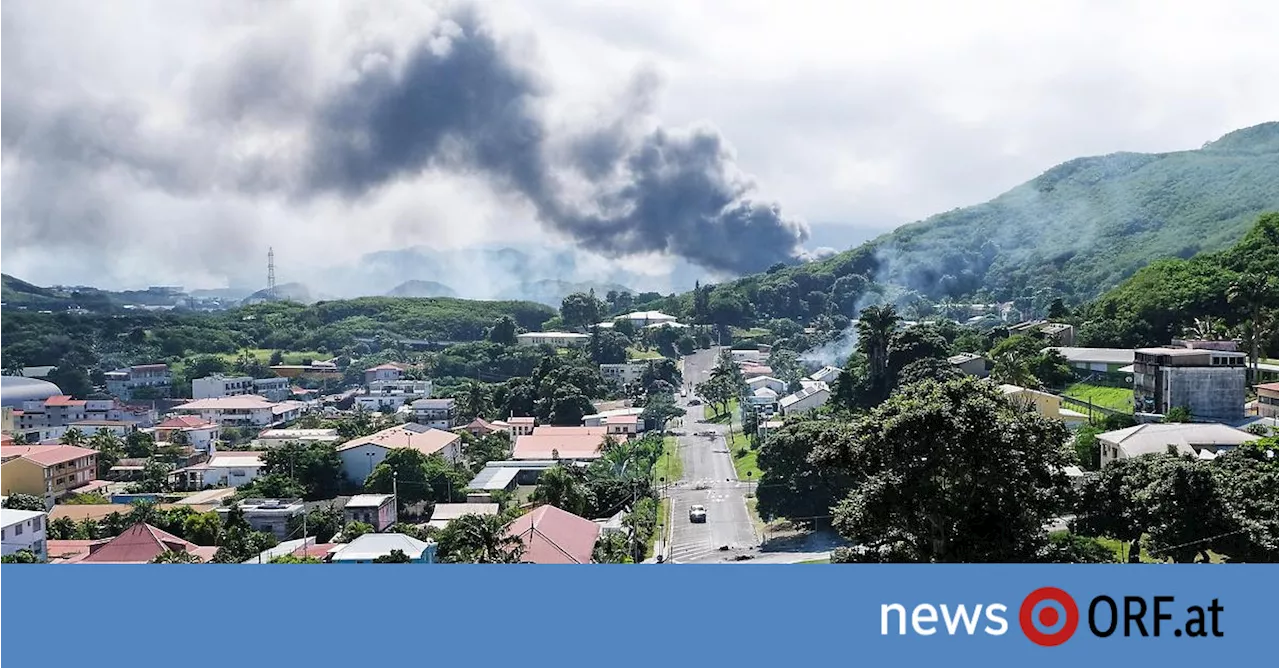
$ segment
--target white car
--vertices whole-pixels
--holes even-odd
[[[705,523],[707,519],[707,512],[705,507],[701,505],[691,505],[689,511],[689,518],[691,523]]]

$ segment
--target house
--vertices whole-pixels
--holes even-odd
[[[48,495],[59,496],[73,489],[97,479],[97,450],[67,445],[36,445],[32,446],[6,446],[0,449],[0,483],[6,495],[21,493],[44,497]]]
[[[263,499],[251,498],[241,501],[238,507],[242,511],[247,522],[253,530],[271,533],[281,540],[288,538],[290,521],[304,512],[304,505],[301,499]],[[224,523],[232,507],[227,506],[221,506],[215,509]]]
[[[1183,348],[1145,348],[1134,351],[1133,380],[1135,412],[1162,415],[1177,407],[1185,407],[1195,418],[1215,420],[1238,420],[1244,416],[1246,373],[1246,353],[1215,350]]]
[[[456,403],[455,398],[431,398],[414,400],[411,405],[415,422],[442,430],[448,430],[457,426],[455,417]]]
[[[344,476],[353,482],[364,481],[392,449],[412,448],[426,455],[439,455],[452,462],[460,461],[462,454],[461,435],[415,423],[409,423],[388,428],[370,435],[348,441],[337,448],[342,464]]]
[[[649,361],[631,361],[622,363],[599,364],[601,374],[606,380],[615,383],[620,386],[637,383],[641,380],[644,372],[649,366]]]
[[[499,490],[511,492],[519,485],[535,485],[543,471],[565,463],[558,460],[548,459],[544,460],[515,460],[491,461],[469,482],[467,488],[483,493],[487,493]]]
[[[397,519],[396,499],[394,495],[388,494],[359,494],[350,498],[343,508],[344,524],[352,522],[360,522],[370,525],[378,532],[384,531],[395,523]]]
[[[185,415],[170,418],[162,422],[155,427],[153,433],[155,440],[162,442],[175,442],[175,437],[179,440],[185,439],[187,443],[197,450],[204,452],[212,451],[221,434],[221,427],[217,424],[194,415]],[[180,433],[184,437],[176,437]]]
[[[377,380],[370,383],[365,393],[355,397],[355,404],[358,408],[369,411],[396,410],[406,403],[421,398],[430,397],[434,387],[430,380]]]
[[[172,376],[166,364],[147,364],[132,366],[126,369],[118,369],[104,374],[107,392],[113,396],[129,402],[137,394],[153,393],[155,397],[167,397],[170,393],[172,382]]]
[[[398,533],[372,533],[360,536],[346,544],[338,544],[330,550],[328,560],[332,563],[373,563],[377,558],[389,556],[395,550],[402,551],[414,563],[430,564],[435,563],[436,543],[423,541]]]
[[[751,348],[749,349],[730,349],[730,355],[733,361],[740,364],[745,363],[759,364],[763,356],[758,348]]]
[[[1119,373],[1125,367],[1134,363],[1134,350],[1129,349],[1063,347],[1051,347],[1044,350],[1053,350],[1062,355],[1069,365],[1078,370],[1086,372],[1096,372]]]
[[[525,416],[518,417],[512,416],[505,421],[513,438],[532,434],[536,426],[536,418]]]
[[[0,554],[9,555],[25,549],[33,554],[40,563],[48,560],[46,529],[48,519],[46,512],[40,511],[18,510],[6,508],[0,510]]]
[[[607,434],[626,439],[630,439],[643,431],[642,422],[639,415],[615,415],[607,417],[603,420],[603,424],[606,430]]]
[[[454,432],[465,432],[477,438],[500,431],[506,431],[507,427],[491,422],[485,420],[482,418],[478,417],[466,425],[454,428]]]
[[[238,451],[227,451],[213,454],[205,463],[178,469],[170,473],[171,478],[176,479],[179,485],[186,489],[199,489],[205,486],[228,487],[236,488],[251,482],[259,476],[264,464],[260,452]]]
[[[209,422],[225,427],[232,426],[253,426],[264,427],[278,421],[274,410],[278,405],[259,396],[250,394],[216,398],[200,399],[177,406],[173,409],[179,413],[198,416]]]
[[[95,540],[83,539],[51,540],[46,541],[48,557],[48,563],[55,564],[73,563],[88,555],[91,547]]]
[[[613,318],[614,322],[621,319],[629,320],[632,325],[637,329],[650,326],[672,324],[677,323],[678,318],[658,311],[637,311]]]
[[[559,348],[577,347],[584,345],[591,335],[577,333],[563,332],[529,332],[517,335],[517,343],[521,346],[528,346],[549,345]]]
[[[1072,410],[1061,408],[1062,397],[1050,393],[1010,384],[1001,384],[1000,387],[1005,397],[1012,402],[1032,408],[1039,414],[1045,417],[1061,421],[1069,427],[1073,428],[1088,423],[1088,416]]]
[[[987,377],[986,361],[984,357],[978,354],[965,352],[954,355],[947,358],[947,362],[965,375],[973,376],[983,378]]]
[[[557,460],[590,461],[601,457],[601,448],[608,428],[594,427],[568,427],[543,426],[535,428],[531,434],[517,437],[513,449],[512,460]]]
[[[151,525],[140,522],[130,527],[116,537],[92,542],[89,546],[88,553],[71,563],[144,564],[167,552],[189,552],[202,561],[209,561],[217,551],[217,547],[202,547],[163,531]]]
[[[265,448],[278,447],[290,442],[305,443],[335,443],[342,440],[336,429],[267,429],[259,433],[256,440],[257,446]]]
[[[587,415],[583,417],[583,426],[592,427],[604,427],[608,419],[615,417],[638,417],[643,413],[643,408],[633,407],[602,411],[595,414]]]
[[[767,365],[753,364],[747,363],[742,365],[742,372],[744,379],[749,380],[752,378],[766,376],[772,376],[773,369]]]
[[[1163,453],[1172,445],[1178,453],[1196,456],[1206,451],[1212,454],[1259,439],[1257,435],[1220,424],[1208,423],[1148,423],[1096,435],[1100,451],[1100,461],[1103,466],[1112,461],[1137,457],[1148,454]]]
[[[1072,325],[1064,323],[1057,323],[1042,321],[1027,321],[1008,326],[1010,334],[1023,334],[1037,331],[1042,333],[1057,345],[1070,347],[1074,344],[1075,331]]]
[[[381,381],[397,381],[401,379],[405,370],[403,365],[392,363],[385,363],[364,370],[365,383],[370,384]]]
[[[451,521],[465,515],[497,515],[499,511],[499,504],[495,503],[436,503],[433,509],[430,521],[426,525],[438,529],[443,529]]]
[[[784,415],[788,415],[805,412],[823,406],[828,400],[830,396],[830,390],[825,386],[816,386],[804,387],[801,391],[785,396],[778,401],[779,410]]]
[[[838,379],[842,371],[839,367],[828,365],[807,376],[809,380],[821,382],[831,385]],[[777,390],[781,393],[783,390]]]
[[[306,402],[287,400],[275,404],[272,408],[273,424],[282,424],[291,422],[301,417],[302,413],[308,409]]]
[[[255,394],[254,379],[249,376],[227,376],[220,373],[209,376],[192,380],[192,396],[195,400]],[[287,386],[289,379],[283,379]]]
[[[1262,417],[1273,418],[1280,417],[1280,383],[1269,383],[1265,384],[1254,385],[1258,397],[1255,412],[1255,414]]]
[[[595,544],[601,530],[599,524],[550,505],[543,505],[513,521],[507,531],[508,535],[519,538],[523,546],[522,563],[549,564],[591,564]]]
[[[781,380],[770,376],[757,376],[746,381],[748,387],[752,392],[762,388],[767,388],[772,390],[777,397],[787,392],[788,384]]]
[[[748,405],[759,415],[771,416],[778,411],[779,397],[779,393],[770,387],[759,387],[751,392],[747,399]]]
[[[341,379],[344,373],[333,361],[322,361],[304,365],[274,365],[270,367],[277,376],[287,378],[308,378],[316,380]]]

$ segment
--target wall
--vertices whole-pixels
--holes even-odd
[[[339,455],[343,463],[343,475],[353,482],[363,482],[374,468],[384,459],[388,451],[385,447],[372,444],[364,444],[351,449],[339,451]],[[373,457],[369,457],[367,453],[372,453]]]
[[[0,486],[6,496],[14,494],[29,494],[43,497],[47,491],[42,468],[33,462],[20,458],[16,458],[0,465]]]
[[[0,554],[7,555],[12,554],[24,549],[32,551],[42,563],[48,560],[46,535],[47,515],[41,515],[21,522],[3,529],[3,536],[0,540]],[[18,526],[22,526],[22,533],[17,535],[16,530]]]
[[[1245,386],[1245,367],[1167,367],[1169,390],[1167,407],[1171,408],[1179,406],[1186,406],[1194,417],[1223,420],[1244,418]]]

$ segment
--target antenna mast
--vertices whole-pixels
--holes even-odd
[[[269,247],[268,256],[268,298],[273,301],[277,299],[276,278],[275,274],[274,255],[273,247]]]

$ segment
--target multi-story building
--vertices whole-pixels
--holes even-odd
[[[531,435],[536,427],[536,418],[531,416],[513,416],[504,421],[513,439],[520,436]]]
[[[415,422],[440,430],[450,430],[457,426],[456,417],[456,401],[452,398],[418,399],[411,404]]]
[[[360,522],[371,525],[378,532],[384,531],[396,522],[396,503],[395,496],[388,494],[361,494],[351,497],[343,508],[344,524],[352,522]]]
[[[256,395],[242,395],[226,397],[200,399],[177,406],[173,409],[180,414],[197,415],[207,421],[223,426],[254,426],[265,427],[278,421],[274,409],[279,405]]]
[[[1276,418],[1280,416],[1280,383],[1268,383],[1254,386],[1257,394],[1256,414],[1262,417]]]
[[[417,399],[430,397],[434,387],[430,380],[378,380],[370,383],[366,392],[355,397],[355,405],[359,408],[372,411],[389,410],[398,410],[403,404]]]
[[[6,508],[0,511],[0,553],[6,556],[24,550],[30,551],[40,563],[48,561],[46,533],[47,513],[39,511],[18,510]]]
[[[215,445],[221,434],[221,427],[217,424],[195,415],[185,415],[170,418],[156,426],[154,430],[154,436],[157,441],[168,442],[173,442],[179,432],[183,434],[188,444],[197,450],[204,452],[210,452],[216,449]]]
[[[120,369],[104,374],[108,393],[123,400],[131,400],[140,389],[148,388],[158,397],[168,396],[172,385],[172,376],[166,364],[148,364],[132,366],[126,369]]]
[[[1216,350],[1184,348],[1147,348],[1134,351],[1134,371],[1133,380],[1135,412],[1162,415],[1177,407],[1185,407],[1195,418],[1228,421],[1244,417],[1246,374],[1246,357],[1245,353]]]
[[[250,376],[227,376],[219,374],[192,380],[192,395],[195,400],[255,394],[253,380]],[[283,379],[287,385],[289,379]]]
[[[388,363],[365,369],[364,374],[366,383],[370,384],[381,381],[397,381],[401,379],[405,368],[400,365],[392,363]]]
[[[289,538],[289,524],[291,519],[304,513],[304,505],[301,499],[273,499],[249,498],[239,503],[239,508],[243,511],[245,519],[253,530],[271,533],[281,540]],[[224,522],[231,508],[227,506],[222,506],[215,509]]]
[[[602,375],[606,380],[615,382],[619,385],[626,385],[639,382],[645,370],[650,364],[646,361],[631,361],[622,363],[606,364],[601,364],[599,368]]]
[[[546,344],[559,348],[575,347],[585,345],[590,336],[586,334],[565,332],[529,332],[517,335],[517,344],[523,346],[534,346]]]
[[[67,445],[36,445],[32,446],[6,446],[0,449],[0,483],[5,495],[22,493],[45,497],[49,495],[58,496],[97,479],[97,450]]]
[[[284,401],[292,397],[292,391],[289,378],[280,377],[272,377],[274,378],[256,379],[253,380],[254,393],[267,399],[273,401]]]

